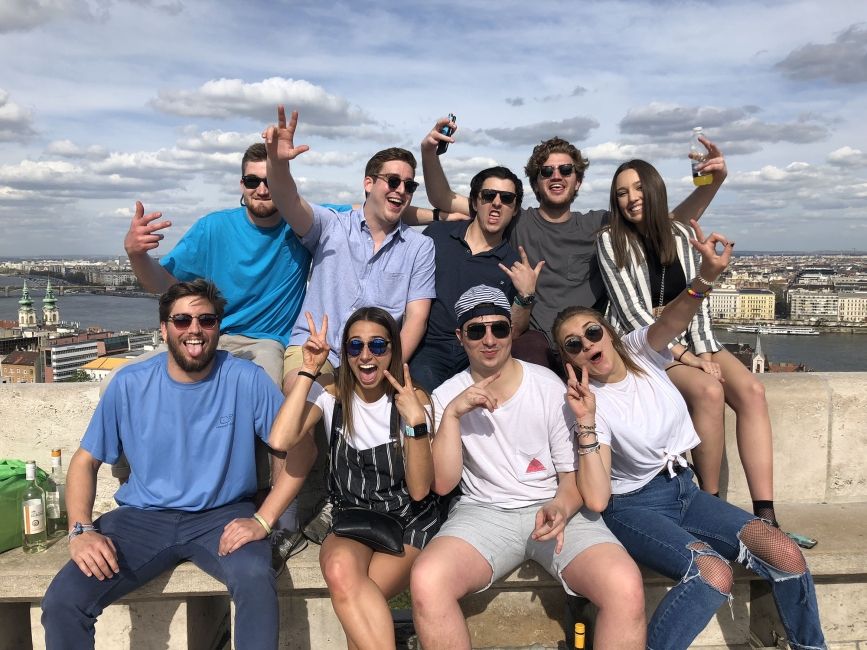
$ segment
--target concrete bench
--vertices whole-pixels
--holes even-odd
[[[841,648],[867,642],[867,475],[862,468],[867,447],[867,372],[764,376],[775,433],[775,485],[778,514],[785,528],[818,537],[819,545],[805,553],[816,582],[823,623],[829,643]],[[221,583],[186,563],[107,609],[97,626],[97,648],[216,648],[224,640],[231,619],[229,600]],[[564,640],[568,617],[561,587],[533,563],[527,563],[483,594],[471,596],[462,603],[470,624],[474,648],[555,647]],[[98,398],[95,384],[0,386],[0,457],[47,459],[51,446],[62,446],[67,457],[76,447]],[[44,647],[38,604],[51,579],[69,556],[64,540],[43,554],[26,556],[18,549],[0,555],[0,650]],[[312,546],[292,559],[280,580],[281,648],[344,647],[344,635],[333,613],[317,560],[318,547]],[[775,633],[782,634],[767,587],[745,571],[737,570],[732,611],[724,607],[694,644],[695,648],[773,646]],[[729,434],[723,494],[737,504],[750,503],[731,430]],[[646,570],[644,575],[649,613],[672,583]],[[105,469],[100,472],[96,509],[108,510],[116,484]],[[733,418],[729,412],[726,427],[733,429]]]

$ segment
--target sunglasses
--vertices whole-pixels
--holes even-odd
[[[571,176],[575,170],[573,164],[563,164],[555,166],[547,165],[541,167],[539,173],[544,178],[549,178],[553,176],[555,168],[559,171],[560,175],[565,178]],[[579,176],[583,176],[580,173]]]
[[[358,338],[350,339],[347,343],[346,348],[347,354],[351,357],[358,357],[366,346],[372,355],[379,357],[383,356],[388,350],[390,343],[387,339],[380,337],[373,337],[370,341],[366,342]]]
[[[252,190],[257,189],[261,183],[265,184],[266,188],[268,187],[268,183],[267,178],[261,178],[255,175],[244,175],[240,178],[245,188]]]
[[[601,325],[593,324],[586,329],[583,336],[573,336],[569,338],[564,342],[563,347],[569,352],[574,354],[582,351],[584,347],[583,338],[586,338],[589,342],[594,343],[599,342],[603,337],[604,329]]]
[[[419,186],[419,183],[413,180],[402,179],[396,175],[386,175],[374,174],[373,177],[375,178],[384,180],[387,184],[390,190],[395,191],[400,187],[403,182],[406,193],[413,194]]]
[[[491,189],[482,189],[479,194],[482,203],[492,203],[498,194],[503,205],[512,205],[515,201],[516,197],[516,193]]]
[[[465,330],[466,335],[469,340],[476,341],[480,340],[484,338],[488,329],[490,329],[491,333],[495,338],[500,339],[508,338],[511,334],[511,324],[507,321],[498,321],[491,323],[474,323],[467,326]]]
[[[172,322],[177,329],[183,331],[189,328],[194,320],[198,320],[200,327],[205,330],[211,330],[215,328],[219,322],[219,317],[215,314],[201,314],[197,316],[181,313],[169,316],[167,320]]]

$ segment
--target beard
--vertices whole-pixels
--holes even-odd
[[[278,213],[278,210],[272,201],[261,201],[255,200],[247,203],[246,207],[249,214],[258,219],[267,219]]]
[[[176,363],[183,371],[190,373],[195,373],[204,370],[213,360],[215,356],[217,348],[214,339],[208,339],[203,346],[203,350],[201,356],[194,358],[187,356],[186,350],[182,342],[178,338],[169,337],[167,341],[169,352]]]

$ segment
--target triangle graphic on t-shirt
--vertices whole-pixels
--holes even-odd
[[[537,472],[545,470],[545,466],[537,459],[534,458],[529,464],[526,470],[527,473]]]

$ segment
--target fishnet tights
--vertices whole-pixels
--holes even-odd
[[[807,569],[805,560],[799,548],[785,533],[761,520],[754,520],[746,524],[739,534],[739,538],[752,554],[768,564],[785,573],[798,574],[804,573]]]
[[[698,568],[702,580],[721,593],[727,595],[731,592],[733,581],[733,574],[730,565],[720,557],[714,554],[709,555],[696,555],[695,562]],[[711,546],[703,542],[697,542],[689,545],[689,549],[698,553],[707,552],[712,552]]]

